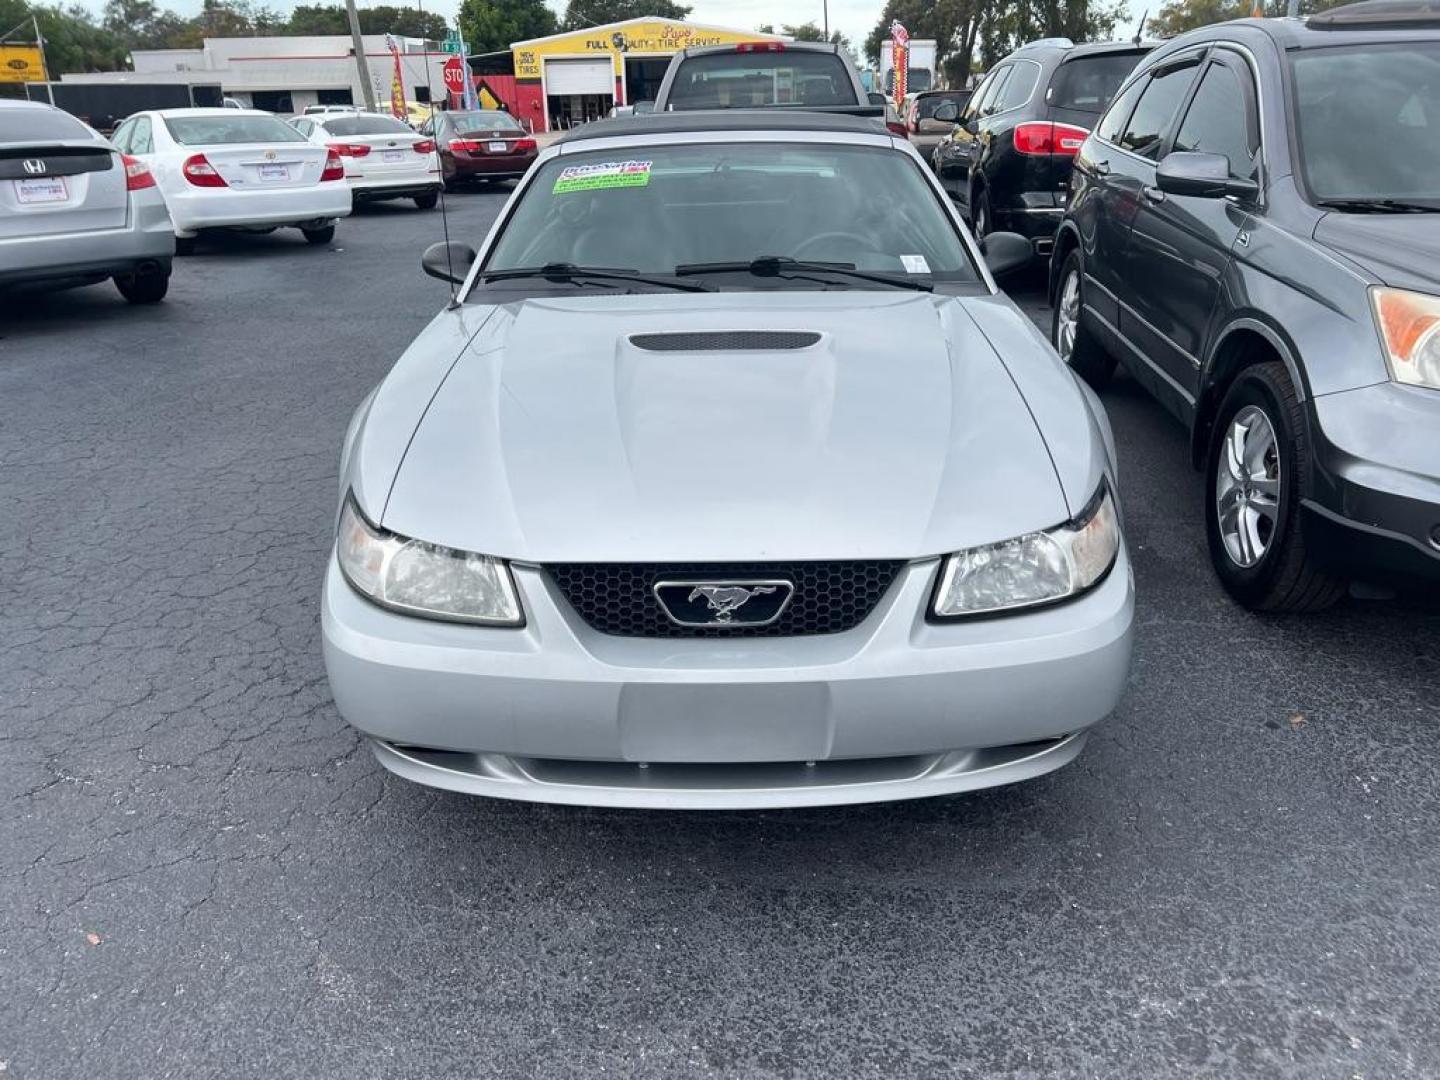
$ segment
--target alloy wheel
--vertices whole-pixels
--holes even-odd
[[[1269,549],[1277,531],[1281,482],[1278,443],[1274,427],[1264,410],[1254,405],[1247,405],[1234,416],[1226,433],[1223,450],[1216,465],[1215,498],[1220,539],[1230,559],[1238,566],[1248,568],[1257,564]]]
[[[1062,287],[1057,317],[1055,346],[1060,358],[1067,364],[1071,363],[1078,327],[1080,300],[1080,289],[1079,272],[1076,270],[1067,275]]]

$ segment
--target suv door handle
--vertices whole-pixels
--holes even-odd
[[[1153,203],[1161,203],[1165,201],[1166,196],[1164,192],[1157,187],[1147,185],[1142,188],[1142,193],[1147,200]]]

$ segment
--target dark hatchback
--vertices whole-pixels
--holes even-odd
[[[1152,55],[1123,90],[1075,160],[1073,195],[1056,241],[1051,278],[1056,349],[1085,379],[1101,385],[1119,362],[1190,428],[1193,462],[1204,470],[1207,530],[1212,563],[1225,586],[1240,603],[1265,611],[1321,608],[1343,594],[1348,580],[1440,583],[1440,18],[1432,5],[1373,0],[1299,20],[1240,20],[1181,35]]]
[[[979,237],[1000,230],[1016,232],[1032,240],[1037,255],[1047,255],[1068,194],[1071,163],[1081,144],[1118,89],[1153,44],[1074,45],[1066,39],[1048,39],[1019,48],[990,70],[958,117],[943,108],[936,117],[959,120],[935,150],[931,164]]]
[[[434,138],[441,164],[442,178],[448,189],[467,182],[513,179],[522,177],[538,156],[537,143],[510,114],[497,110],[439,111],[421,127],[421,133]]]

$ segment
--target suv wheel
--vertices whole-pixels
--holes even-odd
[[[982,187],[976,191],[972,199],[972,217],[974,233],[978,240],[989,234],[993,229],[993,217],[988,192]]]
[[[1084,328],[1081,318],[1083,303],[1083,269],[1081,253],[1077,248],[1068,255],[1061,269],[1057,299],[1052,318],[1052,342],[1061,359],[1096,390],[1101,389],[1108,383],[1115,369],[1115,361],[1098,342]]]
[[[1207,463],[1207,534],[1212,562],[1226,590],[1242,605],[1260,611],[1294,612],[1319,610],[1335,602],[1345,591],[1344,583],[1316,565],[1306,548],[1299,524],[1299,502],[1310,454],[1301,405],[1284,366],[1276,361],[1246,369],[1233,383],[1222,402],[1213,432]]]

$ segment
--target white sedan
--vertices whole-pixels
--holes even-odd
[[[440,165],[433,140],[419,136],[408,124],[392,117],[372,114],[350,113],[294,117],[288,123],[313,143],[327,147],[341,156],[347,181],[356,200],[411,198],[419,209],[431,209],[436,205],[441,187]]]
[[[352,198],[339,154],[309,142],[296,130],[268,112],[228,109],[178,109],[140,112],[127,119],[116,131],[111,141],[125,153],[143,162],[155,177],[174,226],[179,254],[193,250],[198,231],[217,228],[267,232],[280,227],[298,227],[311,244],[326,244],[333,238],[336,219],[351,213]]]

